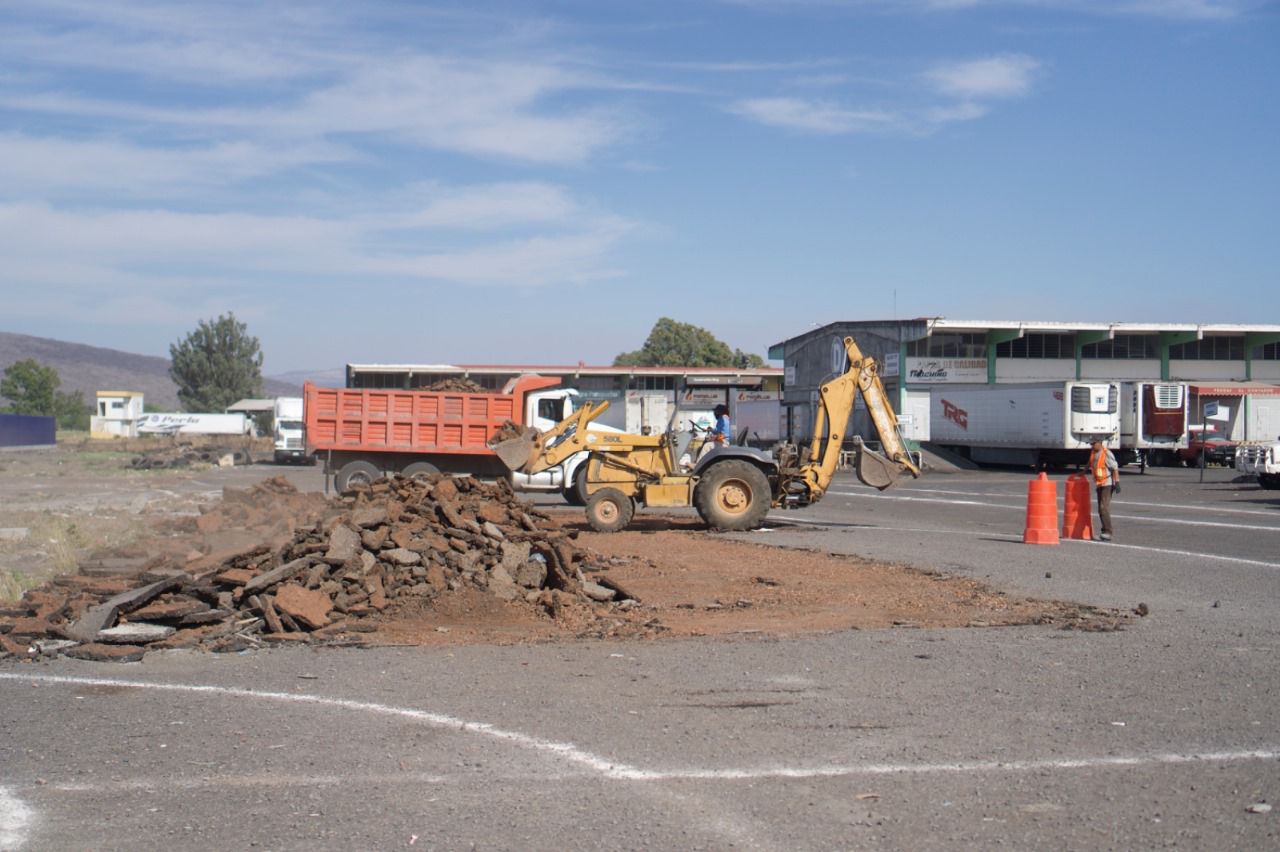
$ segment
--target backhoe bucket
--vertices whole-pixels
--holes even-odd
[[[490,447],[509,470],[516,472],[520,472],[531,462],[538,451],[538,431],[531,427],[526,429],[518,436],[489,445]]]
[[[855,449],[855,471],[859,480],[864,484],[882,491],[895,485],[902,470],[900,465],[879,453],[869,450],[859,442]]]

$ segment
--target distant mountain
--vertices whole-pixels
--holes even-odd
[[[167,411],[179,411],[177,388],[168,375],[170,361],[165,358],[129,353],[117,350],[19,334],[0,332],[0,371],[19,360],[30,358],[58,370],[61,381],[59,389],[63,391],[81,391],[86,402],[92,405],[98,390],[126,390],[144,392],[146,403]],[[301,395],[301,384],[269,378],[264,380],[264,394],[269,397]]]
[[[293,371],[272,375],[270,379],[301,387],[305,381],[310,381],[319,386],[324,387],[340,388],[345,387],[346,379],[346,367],[339,367],[330,369]]]

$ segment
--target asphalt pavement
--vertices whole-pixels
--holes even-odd
[[[1112,632],[1067,631],[1051,627],[841,632],[779,640],[760,637],[437,649],[279,649],[228,656],[166,651],[122,667],[67,660],[0,667],[0,849],[820,849],[845,848],[926,849],[1259,849],[1280,847],[1280,723],[1277,718],[1280,576],[1280,497],[1225,470],[1126,469],[1114,507],[1116,541],[1023,545],[1028,473],[983,471],[929,476],[880,495],[842,474],[821,504],[773,514],[763,530],[735,535],[746,540],[868,556],[978,578],[1009,593],[1148,612]],[[289,476],[316,487],[315,471],[295,470]]]

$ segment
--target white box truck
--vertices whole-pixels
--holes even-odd
[[[1189,394],[1186,383],[1168,382],[1127,381],[1120,384],[1120,438],[1117,458],[1120,464],[1137,462],[1145,469],[1146,465],[1172,465],[1178,462],[1178,450],[1188,448]]]
[[[940,385],[930,389],[929,441],[954,450],[978,463],[1040,466],[1085,463],[1093,440],[1102,439],[1110,449],[1118,449],[1120,428],[1119,389],[1115,382],[1061,382],[983,385]]]
[[[280,397],[275,399],[273,411],[274,460],[275,464],[308,462],[309,458],[306,451],[303,418],[303,399],[299,397]]]

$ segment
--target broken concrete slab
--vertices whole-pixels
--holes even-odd
[[[314,630],[329,624],[328,614],[332,609],[332,602],[328,595],[318,590],[310,590],[294,583],[287,583],[276,590],[274,603],[279,612],[285,614]]]
[[[139,662],[147,652],[145,648],[138,646],[89,643],[78,645],[62,652],[67,656],[79,659],[100,662]]]
[[[304,557],[293,560],[259,575],[244,585],[243,590],[244,595],[253,594],[290,578],[309,567],[313,561],[310,557]]]
[[[84,642],[93,642],[100,631],[112,626],[120,613],[126,613],[142,606],[162,594],[180,587],[191,579],[187,574],[178,574],[139,588],[123,592],[100,604],[90,608],[74,623],[65,628],[62,632],[69,638]]]
[[[96,638],[100,643],[115,644],[143,645],[162,640],[167,638],[176,632],[174,627],[163,625],[138,622],[128,622],[111,628],[100,630]]]
[[[338,525],[330,532],[328,541],[329,547],[324,557],[326,562],[333,564],[340,564],[353,557],[361,550],[361,534],[345,525]]]

